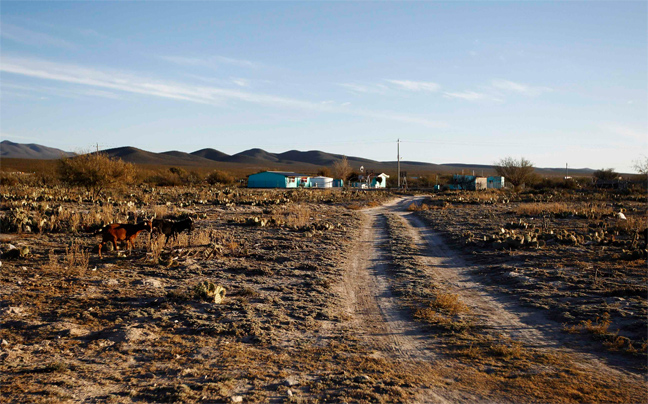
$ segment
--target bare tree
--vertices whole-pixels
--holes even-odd
[[[643,157],[638,159],[634,161],[633,167],[639,174],[648,175],[648,158],[647,156],[643,156]]]
[[[506,157],[495,163],[495,169],[498,175],[502,176],[515,187],[522,186],[535,180],[534,166],[533,166],[532,162],[522,157],[518,160],[511,157]]]
[[[334,162],[332,169],[335,178],[341,179],[345,181],[347,180],[352,171],[352,169],[345,155],[341,160]]]

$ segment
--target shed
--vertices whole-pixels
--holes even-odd
[[[447,185],[449,189],[468,190],[483,190],[487,188],[487,178],[483,177],[479,177],[467,175],[453,175],[452,184]]]
[[[310,187],[310,178],[308,175],[291,172],[269,171],[261,172],[262,173],[253,174],[248,177],[248,188],[287,188]]]
[[[387,183],[387,179],[390,176],[384,173],[382,173],[375,176],[371,179],[371,187],[374,188],[386,188]]]
[[[505,178],[501,176],[490,176],[488,177],[487,178],[487,188],[490,189],[500,189],[504,188],[505,182]]]
[[[318,188],[329,188],[333,187],[334,179],[329,177],[322,176],[318,176],[316,177],[312,177],[310,180],[311,187]]]

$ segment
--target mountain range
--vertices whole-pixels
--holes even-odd
[[[272,153],[256,148],[230,155],[212,148],[206,148],[189,153],[178,151],[155,153],[133,147],[127,146],[100,151],[109,156],[122,159],[124,161],[140,165],[163,166],[177,166],[189,168],[232,168],[253,170],[282,170],[314,172],[324,167],[330,167],[336,162],[341,160],[344,156],[320,151],[301,151],[293,150],[281,153]],[[5,140],[0,143],[0,159],[39,159],[43,160],[74,156],[74,153],[35,144],[20,144]],[[436,172],[440,173],[493,174],[495,168],[491,165],[463,164],[438,164],[410,161],[401,161],[401,170],[413,173]],[[397,161],[382,162],[359,157],[347,156],[347,160],[355,171],[359,171],[360,167],[375,171],[395,172],[397,168]],[[564,168],[535,168],[540,174],[551,175],[564,175]],[[592,175],[593,169],[570,169],[570,175]]]

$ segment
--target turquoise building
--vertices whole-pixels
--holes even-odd
[[[248,177],[248,188],[295,188],[302,187],[307,188],[311,187],[310,178],[308,175],[291,172],[269,171],[261,172],[262,173],[253,174]]]

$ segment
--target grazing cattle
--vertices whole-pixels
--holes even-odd
[[[186,230],[190,233],[194,228],[194,224],[192,218],[188,218],[181,220],[157,219],[153,219],[152,226],[155,231],[160,233],[166,236],[166,240],[165,245],[169,240],[171,238],[176,239],[178,234]]]
[[[136,224],[126,224],[114,223],[106,226],[94,235],[102,234],[102,241],[99,245],[98,252],[100,258],[102,258],[101,251],[103,245],[111,241],[117,251],[118,247],[117,241],[126,241],[129,249],[129,254],[134,245],[134,241],[138,234],[144,230],[152,232],[152,225],[151,221],[146,221]]]

